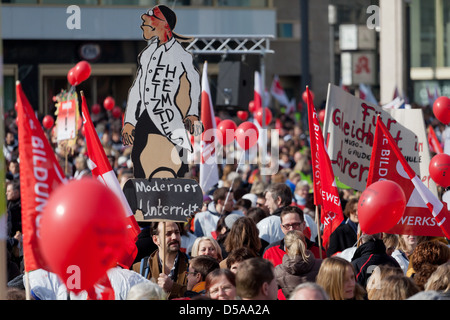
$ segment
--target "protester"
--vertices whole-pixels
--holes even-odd
[[[238,267],[242,261],[243,261],[250,258],[257,257],[256,253],[246,247],[239,247],[241,248],[233,249],[227,257],[226,264],[226,268],[235,273],[237,272]]]
[[[280,216],[281,223],[280,228],[283,234],[287,234],[290,230],[296,230],[302,232],[305,230],[306,226],[303,213],[301,209],[295,206],[288,206],[282,209]],[[262,257],[272,262],[273,265],[276,266],[282,263],[282,259],[286,252],[285,249],[285,244],[284,237],[282,240],[272,243],[266,248]],[[313,242],[305,238],[307,249],[311,251],[315,258],[320,258],[320,250],[318,246]],[[325,257],[325,253],[322,249],[322,257]]]
[[[192,247],[191,256],[192,257],[196,257],[202,255],[207,255],[212,257],[218,261],[218,262],[222,261],[222,250],[216,240],[215,240],[210,236],[203,236],[205,237],[200,237],[196,239]]]
[[[417,236],[411,235],[398,235],[398,245],[392,254],[392,257],[398,262],[402,269],[405,275],[406,275],[409,268],[409,259],[414,249],[417,245],[418,241]]]
[[[18,141],[15,136],[13,132],[9,131],[6,131],[5,136],[5,142],[3,145],[3,154],[6,161],[10,161],[17,158],[18,156]]]
[[[357,233],[359,221],[358,218],[358,198],[354,197],[348,200],[343,213],[346,218],[347,218],[345,222],[336,228],[331,234],[329,240],[329,244],[328,248],[326,252],[327,256],[330,257],[339,252],[343,251],[347,248],[352,247],[357,241]]]
[[[274,273],[274,267],[269,261],[259,257],[251,258],[244,261],[239,265],[236,275],[236,294],[244,300],[276,300],[277,296],[277,284]]]
[[[445,263],[437,267],[436,271],[433,272],[426,282],[424,287],[425,291],[434,291],[440,294],[444,300],[445,299],[450,300],[450,262]]]
[[[363,234],[360,239],[361,245],[357,249],[354,254],[351,262],[356,271],[356,279],[359,284],[365,288],[367,284],[367,281],[375,266],[382,265],[391,265],[389,266],[400,268],[400,266],[397,261],[386,253],[386,248],[382,239],[382,233],[377,233],[379,234],[369,235]]]
[[[412,279],[402,274],[398,275],[391,275],[381,280],[380,285],[380,289],[375,291],[371,296],[371,300],[405,300],[419,292],[419,288]]]
[[[412,276],[415,282],[421,290],[424,290],[425,285],[428,280],[432,274],[436,271],[439,266],[446,263],[450,260],[450,248],[441,242],[437,240],[432,240],[430,241],[426,241],[418,244],[414,250],[411,259],[410,263],[414,271]]]
[[[88,292],[84,290],[77,294],[71,291],[68,291],[65,285],[56,274],[43,269],[37,269],[29,272],[28,278],[29,276],[30,293],[34,300],[84,300],[88,299]],[[140,283],[151,282],[133,271],[118,266],[109,269],[106,274],[114,293],[115,300],[125,300],[129,292],[134,285]]]
[[[250,218],[257,224],[263,219],[269,216],[269,215],[266,211],[259,207],[251,207],[247,212],[246,216]]]
[[[305,282],[296,286],[292,292],[288,300],[330,300],[329,296],[321,286],[314,282]]]
[[[22,232],[22,212],[21,199],[20,184],[19,180],[14,180],[6,186],[6,198],[7,220],[7,233],[9,237],[14,237],[17,232]]]
[[[167,300],[167,293],[162,290],[157,284],[150,281],[147,281],[136,284],[130,288],[126,297],[126,300]]]
[[[205,285],[205,281],[208,274],[214,270],[220,268],[218,261],[214,258],[210,256],[206,255],[200,255],[191,259],[189,263],[189,267],[186,272],[187,278],[187,283],[186,290],[183,296],[191,298],[198,295],[204,295],[206,292]]]
[[[290,189],[286,184],[282,183],[276,183],[269,186],[265,192],[265,200],[266,198],[265,206],[269,209],[270,216],[260,221],[257,225],[259,232],[259,237],[263,240],[270,244],[271,243],[281,240],[284,236],[284,235],[280,227],[281,225],[280,215],[283,208],[290,205],[292,202],[292,193]]]
[[[367,293],[368,300],[374,300],[373,296],[378,295],[379,297],[379,293],[375,293],[381,289],[381,281],[392,275],[404,275],[401,269],[387,265],[377,265],[373,270],[370,276],[367,281],[366,289]]]
[[[297,182],[297,183],[293,194],[295,203],[303,210],[305,208],[307,200],[307,195],[309,194],[310,188],[309,182],[305,180],[301,180]]]
[[[247,247],[250,251],[259,256],[261,253],[261,242],[258,236],[258,230],[255,223],[250,218],[246,217],[241,217],[235,221],[225,241],[225,249],[227,253],[229,253],[238,248]],[[220,264],[221,268],[226,268],[227,264],[227,259],[224,259]]]
[[[337,257],[330,257],[325,259],[322,263],[316,278],[316,283],[325,289],[331,300],[361,300],[365,299],[366,292],[362,286],[356,282],[356,273],[352,264],[343,258]]]
[[[157,245],[158,249],[153,252],[148,258],[143,258],[141,262],[135,263],[132,267],[133,270],[139,273],[148,279],[153,279],[164,291],[169,293],[169,299],[178,298],[183,296],[186,289],[187,280],[185,271],[187,271],[188,263],[188,256],[180,250],[181,242],[180,226],[176,223],[172,222],[164,222],[166,234],[163,234],[163,222],[153,222],[151,228],[153,242]],[[165,251],[163,251],[163,243],[165,243]],[[161,261],[166,261],[163,267]]]
[[[286,248],[286,253],[282,259],[282,263],[275,267],[275,274],[278,286],[280,287],[284,297],[289,297],[294,288],[299,284],[305,282],[314,282],[319,271],[322,260],[315,258],[311,251],[307,250],[306,247],[305,237],[301,231],[291,230],[286,235],[284,239]]]
[[[74,166],[75,164],[75,171],[73,177],[75,179],[80,179],[87,176],[91,176],[91,173],[88,167],[86,158],[84,156],[80,155],[75,158]]]
[[[206,293],[211,299],[216,300],[236,300],[236,285],[235,274],[228,269],[224,269],[220,268],[212,271],[207,275],[205,282],[205,287]]]

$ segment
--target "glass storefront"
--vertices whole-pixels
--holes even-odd
[[[411,9],[410,19],[411,23],[411,64],[412,68],[431,68],[450,67],[450,0],[412,0],[410,5]]]

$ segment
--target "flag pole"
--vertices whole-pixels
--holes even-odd
[[[319,206],[317,205],[315,209],[316,213],[315,214],[315,219],[318,231],[318,238],[319,254],[321,260],[322,258],[322,251],[321,238],[320,225],[319,210]]]

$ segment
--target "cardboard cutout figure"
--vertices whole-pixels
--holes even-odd
[[[157,5],[141,16],[142,22],[141,27],[144,39],[149,41],[148,45],[140,54],[138,58],[139,64],[137,74],[129,93],[122,132],[123,141],[124,145],[133,145],[131,157],[133,164],[135,178],[170,178],[183,177],[188,167],[186,161],[187,151],[193,151],[187,130],[192,134],[199,135],[203,130],[203,126],[200,121],[200,79],[199,74],[193,64],[193,56],[183,48],[179,41],[188,41],[192,39],[180,36],[173,32],[176,22],[176,15],[171,9],[163,5]]]

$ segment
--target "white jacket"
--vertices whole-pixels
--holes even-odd
[[[259,237],[269,243],[269,244],[278,241],[282,240],[284,238],[284,234],[281,229],[281,220],[279,216],[275,215],[272,215],[265,218],[258,222],[257,227],[259,231]]]
[[[56,274],[42,269],[38,269],[33,271],[29,272],[29,278],[30,288],[34,297],[41,300],[67,300],[67,288],[62,282]],[[133,285],[143,282],[148,282],[150,281],[139,274],[131,270],[116,267],[108,270],[107,274],[115,294],[115,300],[125,300],[128,292]],[[70,293],[70,300],[87,300],[87,291],[83,291],[78,294]]]
[[[396,249],[392,254],[391,256],[398,262],[405,275],[406,275],[408,269],[409,263],[409,261],[405,255],[400,250]]]

